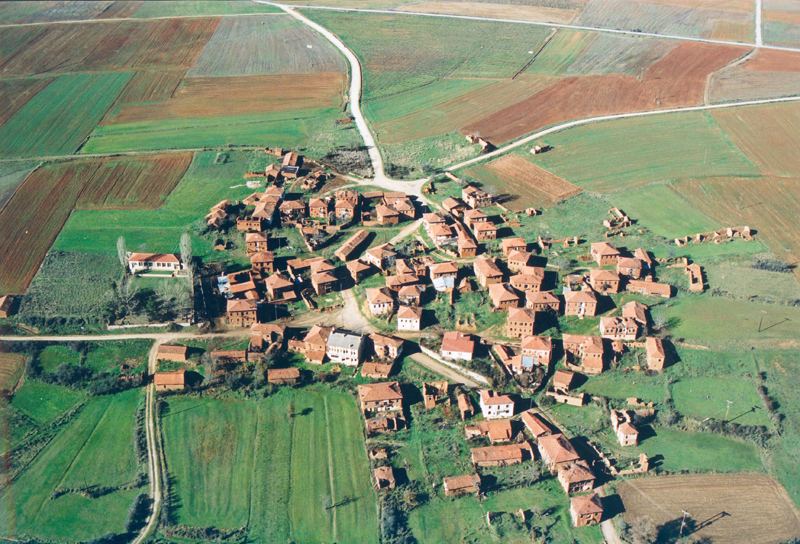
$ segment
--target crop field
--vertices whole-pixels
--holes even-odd
[[[26,358],[23,354],[5,353],[0,352],[0,391],[7,392],[12,390],[17,384],[24,370]]]
[[[11,24],[20,22],[31,15],[37,12],[43,6],[40,3],[31,1],[22,1],[18,2],[3,2],[0,14],[0,23],[5,24]]]
[[[683,178],[689,171],[695,177],[722,175],[757,175],[757,171],[731,142],[717,123],[710,117],[701,113],[682,113],[641,118],[625,119],[576,127],[547,137],[540,142],[553,146],[553,150],[531,157],[531,161],[586,190],[608,193],[624,190],[658,181]]]
[[[771,105],[764,107],[745,107],[716,112],[713,115],[726,132],[745,154],[766,174],[789,176],[799,174],[800,170],[793,154],[787,151],[791,149],[797,149],[800,144],[800,104],[788,103]]]
[[[613,193],[612,202],[640,224],[647,227],[656,234],[668,238],[673,238],[690,235],[701,232],[708,232],[726,226],[709,218],[694,207],[689,199],[683,197],[681,192],[675,191],[665,184],[656,184]]]
[[[31,163],[17,162],[8,162],[0,165],[0,211],[11,198],[18,187],[30,173],[35,165]]]
[[[572,22],[580,12],[579,8],[574,7],[569,9],[554,7],[531,5],[509,5],[497,3],[451,1],[433,0],[399,7],[398,11],[406,11],[491,18],[502,19],[540,21],[565,24]]]
[[[288,15],[230,17],[223,19],[193,66],[187,73],[187,77],[225,77],[299,73],[348,72],[345,60],[329,41],[313,29]]]
[[[192,16],[225,15],[256,13],[283,13],[280,9],[273,6],[258,4],[241,0],[225,1],[213,0],[209,1],[201,0],[191,0],[189,1],[174,1],[144,2],[142,6],[132,15],[136,18]]]
[[[644,71],[641,80],[629,75],[617,75],[573,77],[561,80],[528,98],[461,129],[464,134],[479,133],[497,145],[544,127],[568,120],[622,112],[641,111],[700,104],[702,98],[707,76],[744,54],[745,48],[694,43],[684,43],[673,49],[662,59]]]
[[[732,259],[719,262],[709,262],[705,269],[709,284],[726,292],[731,296],[741,300],[747,300],[756,295],[760,301],[783,305],[789,301],[800,300],[800,284],[793,274],[776,272],[752,268],[753,261],[751,255],[744,255],[739,259]]]
[[[8,234],[0,243],[0,291],[18,293],[26,289],[45,255],[75,207],[99,209],[120,209],[152,208],[161,204],[180,179],[191,161],[191,155],[183,154],[136,158],[81,160],[47,166],[36,170],[26,179],[0,214],[0,230]]]
[[[800,72],[794,71],[767,71],[746,69],[746,65],[726,69],[713,76],[709,92],[710,103],[718,103],[739,100],[749,100],[793,96],[797,94],[797,90],[800,86]]]
[[[790,18],[793,22],[775,21],[765,21],[762,28],[763,36],[763,40],[765,44],[783,45],[790,46],[797,46],[800,42],[800,22],[794,17],[780,17],[783,18]]]
[[[33,379],[26,379],[24,383],[14,395],[12,401],[12,406],[40,424],[48,424],[87,397],[84,393]]]
[[[94,49],[85,52],[80,56],[76,55],[74,59],[70,59],[73,64],[68,64],[70,71],[107,71],[125,69],[130,69],[130,65],[137,61],[139,56],[146,52],[147,44],[152,37],[165,23],[161,21],[124,21],[122,22],[108,22],[103,25],[114,25],[112,29]],[[79,34],[76,39],[83,39],[83,35]],[[165,68],[153,65],[153,69]],[[94,25],[81,25],[81,27],[92,26]]]
[[[200,18],[198,19],[169,19],[163,20],[143,44],[142,48],[130,66],[135,69],[144,69],[156,67],[188,67],[192,66],[204,46],[214,33],[220,21],[220,18]]]
[[[682,511],[690,512],[691,519],[696,528],[691,536],[719,543],[750,542],[754,544],[773,544],[792,539],[800,533],[800,519],[783,487],[770,477],[756,474],[690,475],[659,477],[629,480],[620,484],[618,490],[625,507],[625,520],[629,522],[644,515],[650,516],[657,525],[669,524],[669,530],[678,532],[683,516]]]
[[[191,526],[229,528],[244,526],[250,519],[249,536],[266,541],[311,541],[374,542],[377,538],[377,507],[371,485],[359,414],[352,399],[345,395],[327,392],[290,392],[286,391],[255,405],[247,402],[180,398],[170,400],[170,407],[163,417],[167,467],[174,479],[174,490],[181,503],[173,511],[177,521]],[[325,496],[334,507],[326,510],[323,506]],[[329,422],[335,422],[336,432],[328,428]]]
[[[593,43],[597,36],[594,32],[560,29],[539,54],[533,64],[525,72],[547,75],[560,75],[579,58],[586,48]]]
[[[461,21],[456,25],[442,18],[396,15],[361,14],[308,10],[305,15],[337,35],[355,52],[364,68],[364,100],[388,96],[433,83],[445,77],[460,78],[509,78],[530,60],[530,51],[538,51],[549,31],[545,28],[506,23]]]
[[[131,74],[120,72],[104,74],[81,74],[60,76],[30,100],[0,127],[0,153],[6,157],[33,155],[43,155],[74,152],[102,118],[129,80]]]
[[[505,204],[509,209],[520,210],[533,206],[551,205],[580,193],[582,189],[518,156],[509,154],[480,166],[470,168],[465,172],[486,186],[491,185],[497,190],[511,197],[509,202]]]
[[[87,20],[92,19],[106,8],[111,3],[107,1],[100,1],[96,2],[19,2],[25,6],[22,9],[29,12],[26,17],[13,21],[19,23],[40,23],[64,21],[77,20]],[[10,2],[5,2],[2,9],[5,9]],[[32,11],[29,6],[37,8]]]
[[[755,32],[753,23],[745,22],[717,21],[711,33],[711,39],[742,42],[753,42]]]
[[[796,215],[800,205],[800,189],[795,178],[781,178],[763,177],[761,178],[721,178],[701,180],[688,180],[675,185],[674,189],[690,201],[701,212],[725,225],[747,225],[757,230],[757,236],[779,257],[790,262],[796,262],[800,257],[800,229],[796,220]]]
[[[117,99],[117,103],[156,102],[162,102],[168,100],[181,82],[185,71],[183,70],[165,70],[163,71],[140,71],[135,73]]]
[[[641,77],[648,68],[671,52],[679,43],[675,41],[597,33],[570,66],[564,71],[564,75],[601,75],[617,73]]]
[[[342,73],[326,73],[322,74],[302,74],[238,77],[192,78],[184,80],[165,102],[153,104],[126,104],[109,114],[102,123],[110,125],[176,120],[247,115],[338,107],[342,104],[342,97],[346,84],[346,75]]]
[[[129,18],[146,2],[142,1],[118,0],[115,1],[101,13],[94,19],[124,18]]]
[[[34,96],[48,85],[53,80],[46,78],[40,78],[36,79],[22,79],[0,80],[0,125],[4,124],[11,117]]]
[[[0,534],[11,537],[27,534],[38,538],[62,541],[74,539],[86,540],[106,534],[109,530],[121,533],[127,511],[139,489],[113,491],[98,498],[90,499],[70,492],[51,500],[52,492],[61,487],[117,486],[134,481],[137,468],[133,447],[133,427],[140,390],[132,390],[118,395],[97,397],[89,401],[72,421],[68,423],[11,485],[0,492],[0,501],[5,505],[0,510]]]

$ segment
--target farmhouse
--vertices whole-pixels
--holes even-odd
[[[473,186],[468,185],[462,189],[462,200],[468,204],[472,209],[487,207],[492,205],[492,197],[487,193]]]
[[[365,362],[362,366],[361,371],[361,375],[366,378],[379,379],[385,379],[389,377],[393,368],[393,363],[385,363]]]
[[[610,244],[606,242],[591,243],[590,254],[593,260],[600,266],[606,266],[615,265],[620,256],[620,252]]]
[[[127,255],[129,271],[133,274],[142,271],[161,271],[173,273],[182,270],[183,266],[179,256],[174,254],[128,253]]]
[[[550,291],[526,291],[526,308],[538,311],[552,311],[556,313],[560,312],[561,303],[560,299]]]
[[[584,492],[593,490],[596,478],[586,461],[582,460],[578,460],[558,467],[558,480],[564,490],[567,494],[571,494]]]
[[[625,410],[618,410],[612,409],[610,412],[612,427],[619,441],[621,446],[632,446],[637,444],[639,431],[632,423],[632,412]]]
[[[475,494],[480,492],[481,484],[481,479],[479,474],[472,474],[470,475],[466,475],[451,477],[445,477],[443,480],[443,487],[445,491],[445,496],[450,497],[455,497],[468,494]]]
[[[331,361],[337,363],[341,363],[347,366],[357,366],[362,357],[364,342],[363,336],[348,331],[337,329],[328,337],[326,348],[326,354]]]
[[[311,284],[318,296],[324,295],[333,292],[339,279],[327,272],[322,272],[320,273],[312,274],[311,279]]]
[[[508,395],[498,395],[493,391],[483,389],[480,393],[480,405],[482,413],[485,419],[495,419],[512,417],[514,413],[514,402]]]
[[[249,299],[243,300],[227,300],[226,317],[227,323],[232,326],[245,327],[249,327],[257,322],[257,301]]]
[[[394,309],[394,300],[392,296],[392,292],[387,288],[384,287],[380,288],[371,288],[366,290],[366,295],[368,302],[371,315],[381,315],[391,313]]]
[[[601,317],[599,327],[601,336],[606,339],[632,341],[637,338],[639,330],[639,324],[635,319],[623,317]]]
[[[609,292],[616,293],[619,291],[620,277],[617,273],[609,270],[593,269],[589,271],[589,283],[594,290],[603,293]]]
[[[526,440],[520,444],[502,445],[470,449],[472,464],[480,467],[497,466],[506,466],[519,464],[526,460],[533,458],[533,450],[530,444]]]
[[[641,327],[646,327],[648,321],[646,312],[649,310],[648,306],[638,302],[639,301],[631,301],[623,306],[622,311],[622,317],[625,318],[632,319],[638,323]]]
[[[375,481],[375,486],[378,490],[385,489],[394,489],[396,486],[396,481],[393,469],[391,466],[382,466],[374,469],[373,474]]]
[[[538,414],[529,410],[530,411],[523,412],[520,417],[525,426],[535,439],[552,434],[552,430],[545,420]]]
[[[448,261],[447,262],[437,263],[429,268],[429,272],[431,280],[434,280],[447,277],[451,278],[455,280],[458,274],[459,266],[456,262]]]
[[[424,213],[423,216],[423,225],[428,232],[432,226],[437,225],[446,225],[446,221],[444,217],[439,213]]]
[[[492,444],[507,442],[512,441],[512,428],[511,421],[507,420],[499,421],[479,421],[474,425],[467,425],[465,428],[466,439],[468,440],[480,436],[487,436]]]
[[[257,232],[255,233],[248,233],[245,235],[246,251],[248,257],[260,252],[268,252],[268,236],[264,233]]]
[[[279,369],[268,369],[267,373],[268,383],[280,385],[285,385],[287,384],[292,385],[297,383],[300,378],[300,370],[296,368],[283,368]]]
[[[521,348],[521,365],[524,370],[530,371],[534,365],[538,365],[547,367],[550,362],[552,354],[552,338],[532,335],[523,337]]]
[[[643,262],[637,258],[632,258],[622,257],[618,259],[616,266],[616,270],[619,275],[623,275],[633,279],[638,279],[642,276],[643,268]]]
[[[162,360],[180,362],[187,361],[188,346],[178,345],[160,344],[157,351],[157,359]]]
[[[375,208],[378,220],[381,225],[391,225],[398,224],[400,220],[400,213],[393,208],[382,204],[378,204]]]
[[[558,369],[555,373],[553,379],[553,388],[557,391],[569,392],[571,388],[574,378],[574,373],[570,371]]]
[[[358,394],[362,411],[363,413],[402,410],[403,394],[397,381],[360,385],[358,387]]]
[[[296,351],[306,356],[307,360],[311,363],[316,364],[322,364],[326,354],[326,347],[328,339],[334,328],[332,327],[323,327],[318,325],[314,325],[305,336],[304,340],[300,341],[294,340],[289,340],[289,349]]]
[[[475,346],[475,341],[472,340],[470,335],[454,331],[449,331],[444,334],[443,341],[441,349],[441,353],[444,358],[454,359],[471,360],[474,354]]]
[[[436,405],[448,398],[449,384],[445,379],[441,381],[431,382],[423,382],[422,391],[425,408],[428,410],[435,408]]]
[[[345,224],[353,220],[355,215],[355,209],[357,204],[349,200],[342,200],[337,198],[334,207],[334,215],[339,223]]]
[[[559,466],[564,466],[581,459],[568,439],[562,434],[558,433],[546,436],[543,436],[538,439],[538,448],[543,461],[552,474],[556,475]]]
[[[251,326],[251,337],[248,349],[252,351],[260,351],[274,343],[279,342],[282,346],[286,330],[286,325],[271,323],[257,323]]]
[[[595,374],[603,373],[603,361],[604,349],[602,339],[596,336],[589,336],[564,334],[563,339],[564,351],[581,359],[581,365],[586,373]]]
[[[518,307],[521,299],[510,285],[503,283],[489,284],[489,294],[494,307],[501,310],[505,310]]]
[[[153,381],[155,386],[156,391],[184,390],[185,384],[185,369],[166,372],[158,372],[154,373]]]
[[[265,283],[270,299],[275,300],[290,300],[295,298],[294,285],[288,278],[281,274],[273,274],[266,279]]]
[[[521,338],[533,335],[535,326],[535,313],[533,310],[517,308],[511,308],[508,313],[506,333],[506,336],[510,338]]]
[[[511,276],[510,281],[515,288],[525,292],[530,291],[540,291],[545,278],[545,270],[543,267],[523,266],[520,274]]]
[[[274,272],[274,265],[275,261],[273,252],[269,251],[264,251],[258,252],[250,256],[250,259],[252,270],[260,275],[270,274]]]
[[[328,203],[324,200],[318,198],[314,198],[309,201],[309,217],[323,219],[327,219],[328,215]]]
[[[504,256],[508,257],[511,253],[515,251],[520,252],[527,252],[527,244],[523,238],[511,238],[509,239],[505,239],[501,241],[500,246],[502,252]]]
[[[474,228],[474,224],[479,223],[488,222],[488,216],[479,210],[475,209],[465,211],[463,215],[464,221],[470,228]]]
[[[397,254],[394,250],[394,246],[388,242],[379,246],[366,250],[364,257],[365,261],[377,267],[382,270],[385,270],[395,265],[396,258]]]
[[[629,280],[626,285],[626,290],[652,296],[658,296],[662,298],[670,298],[672,294],[672,286],[668,284],[658,283],[651,281],[633,280]]]
[[[574,526],[578,527],[590,525],[596,525],[600,523],[603,513],[603,509],[601,499],[595,492],[591,494],[579,496],[571,498],[570,505],[570,513]]]
[[[495,240],[497,237],[497,228],[492,222],[483,222],[475,223],[472,227],[475,237],[477,241],[491,240]]]
[[[472,238],[465,234],[459,234],[457,245],[458,249],[458,253],[460,258],[468,258],[475,257],[477,253],[477,244]]]
[[[419,331],[421,328],[421,320],[423,311],[421,307],[413,306],[401,306],[398,311],[397,316],[397,329],[403,331]]]
[[[452,226],[436,224],[437,225],[432,225],[428,232],[433,242],[439,247],[455,243],[457,240],[457,236]]]
[[[261,217],[238,217],[236,222],[237,226],[237,230],[241,232],[262,232],[264,229],[266,221]]]
[[[507,258],[507,265],[510,270],[520,272],[529,265],[532,254],[526,251],[519,251],[515,250],[510,252]]]
[[[285,201],[280,204],[279,208],[282,221],[291,222],[296,222],[301,220],[306,214],[305,202],[298,200],[293,200],[291,201]]]
[[[346,267],[347,269],[353,279],[354,283],[357,284],[367,275],[371,268],[369,265],[357,260],[347,262]]]
[[[447,211],[455,215],[460,215],[458,214],[467,208],[466,204],[460,200],[451,197],[447,197],[442,203],[442,207]]]
[[[462,420],[463,420],[474,415],[473,406],[467,395],[463,393],[459,393],[457,396],[457,403],[458,407]]]
[[[474,259],[473,266],[474,272],[481,286],[485,289],[492,284],[501,283],[503,279],[503,273],[495,263],[493,259],[481,258]]]
[[[372,333],[369,337],[372,342],[375,356],[380,359],[386,359],[395,360],[401,355],[403,348],[403,340],[398,338],[391,337],[376,333]]]
[[[415,285],[407,285],[400,288],[398,292],[398,303],[405,306],[416,306],[421,304],[422,296],[425,290],[425,287],[416,283]]]
[[[648,337],[645,342],[646,353],[648,369],[653,370],[663,370],[666,360],[666,352],[664,348],[663,342],[660,338]]]
[[[369,237],[369,230],[361,229],[344,243],[340,248],[336,250],[335,255],[341,262],[347,262],[360,245]]]
[[[386,287],[395,292],[399,292],[400,289],[404,287],[413,285],[417,283],[418,279],[416,275],[410,274],[398,274],[400,275],[390,276],[386,277]]]
[[[580,317],[588,316],[591,317],[595,316],[598,302],[595,293],[587,289],[579,291],[564,291],[565,305],[565,315],[576,315]]]

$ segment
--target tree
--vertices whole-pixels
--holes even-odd
[[[625,530],[623,537],[632,544],[651,544],[656,541],[659,535],[657,526],[650,517],[645,515],[640,517],[634,518],[629,524]]]
[[[136,285],[132,276],[127,275],[116,285],[117,296],[120,301],[124,304],[129,314],[133,313],[138,292],[138,288]]]
[[[182,235],[180,241],[180,247],[181,257],[183,262],[187,269],[191,267],[193,255],[192,252],[192,244],[190,235],[188,231],[185,231]]]
[[[668,328],[668,319],[664,311],[658,311],[657,312],[653,312],[652,316],[653,328],[656,330],[662,330]]]
[[[122,267],[127,273],[128,262],[126,244],[125,238],[122,236],[120,236],[117,241],[117,251],[119,260]]]

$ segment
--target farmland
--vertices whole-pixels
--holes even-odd
[[[602,76],[571,77],[559,81],[532,96],[481,120],[463,127],[462,132],[466,134],[477,132],[494,143],[499,144],[516,138],[540,128],[571,119],[582,118],[613,113],[650,110],[673,107],[696,105],[702,101],[707,76],[744,54],[745,48],[692,43],[684,43],[675,48],[659,61],[645,70],[640,80],[632,76],[615,74]]]
[[[571,65],[565,70],[564,75],[599,75],[615,73],[627,74],[637,77],[641,76],[648,68],[668,54],[677,46],[677,42],[664,40],[596,33]]]
[[[114,125],[175,120],[190,120],[196,117],[210,118],[262,114],[336,107],[341,105],[346,76],[339,73],[301,74],[240,77],[192,78],[184,80],[166,101],[155,104],[127,104],[105,118],[104,124]]]
[[[433,0],[399,7],[398,11],[409,11],[429,13],[458,15],[502,19],[541,21],[557,23],[571,23],[581,10],[577,8],[566,9],[564,8],[530,5],[508,5],[497,3],[469,2]]]
[[[9,157],[31,155],[43,155],[74,152],[105,114],[129,80],[131,73],[120,72],[104,74],[80,74],[60,76],[30,100],[0,127],[0,141],[2,145],[2,156]]]
[[[192,0],[188,1],[160,1],[156,3],[146,2],[132,15],[137,18],[183,16],[200,16],[257,13],[283,13],[280,9],[273,6],[257,4],[250,2],[237,0],[231,1],[203,1]]]
[[[339,393],[303,392],[284,392],[254,406],[250,402],[189,399],[173,399],[163,418],[167,463],[180,504],[173,512],[177,521],[191,526],[229,528],[244,526],[251,519],[248,532],[254,539],[279,540],[373,542],[377,537],[377,509],[373,492],[363,484],[369,479],[359,414],[350,398]],[[322,496],[328,496],[334,505],[348,498],[355,499],[330,510],[323,509]],[[337,433],[327,432],[328,421],[337,421]],[[201,488],[190,483],[197,481],[206,482]],[[293,410],[294,418],[287,415],[287,409]],[[232,489],[247,490],[243,493],[233,493]]]
[[[507,206],[511,209],[522,210],[530,206],[550,205],[575,195],[581,192],[581,188],[515,155],[507,155],[501,158],[481,166],[468,169],[467,173],[485,185],[492,185],[496,190],[501,191],[511,197],[511,201]]]
[[[18,187],[30,173],[34,166],[32,163],[16,162],[0,164],[0,211],[11,198]]]
[[[34,96],[48,85],[53,80],[46,78],[39,78],[37,79],[24,79],[0,80],[0,125],[4,124],[17,111],[29,101]]]
[[[762,404],[756,391],[755,384],[741,379],[709,378],[696,378],[677,382],[672,387],[673,398],[676,410],[686,416],[702,419],[710,417],[720,420],[725,420],[726,412],[726,401],[731,400],[733,405],[728,415],[729,420],[742,425],[769,425],[769,420],[762,408]]]
[[[534,62],[525,73],[532,73],[550,75],[561,75],[583,52],[595,40],[596,34],[589,32],[560,29],[539,54]]]
[[[661,477],[631,480],[619,485],[619,492],[625,505],[625,518],[629,523],[635,518],[648,515],[659,525],[668,525],[663,531],[671,535],[679,529],[683,509],[691,513],[691,521],[696,528],[693,536],[710,539],[714,542],[752,542],[756,544],[771,544],[793,538],[800,530],[800,521],[784,489],[769,476],[742,474],[738,475],[698,475]],[[754,507],[760,513],[756,516],[752,515]],[[719,516],[722,511],[728,515]]]
[[[257,16],[226,18],[222,21],[193,66],[187,73],[187,77],[220,77],[247,76],[288,73],[296,74],[305,73],[346,72],[347,67],[339,52],[321,35],[306,25],[285,14],[284,16]]]
[[[87,397],[84,393],[55,385],[48,384],[34,379],[26,379],[24,384],[15,394],[12,400],[12,406],[40,424],[48,424]]]
[[[158,206],[176,184],[188,166],[190,155],[175,155],[125,159],[109,159],[67,162],[44,167],[33,172],[20,187],[0,215],[0,229],[9,234],[0,245],[0,290],[6,292],[21,292],[27,287],[45,255],[72,211],[76,207],[116,209],[122,206],[134,209]]]
[[[707,232],[726,226],[706,216],[694,207],[690,199],[684,197],[681,192],[672,190],[670,186],[665,184],[654,184],[648,186],[631,189],[614,193],[612,200],[616,206],[623,210],[640,224],[647,226],[654,233],[667,238],[675,238],[694,234],[700,232]]]
[[[754,175],[758,172],[731,142],[713,119],[701,113],[682,113],[636,119],[626,119],[577,127],[549,136],[542,142],[551,145],[554,149],[544,154],[533,156],[530,160],[557,175],[587,190],[608,193],[639,186],[658,181],[684,178],[690,171],[694,177],[721,175]]]
[[[5,392],[10,391],[16,386],[21,376],[25,366],[26,357],[22,354],[8,353],[4,353],[0,352],[0,390]]]
[[[153,102],[162,102],[168,100],[183,78],[184,70],[167,70],[163,71],[144,71],[136,72],[118,98],[118,103]]]

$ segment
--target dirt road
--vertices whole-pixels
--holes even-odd
[[[454,382],[463,384],[471,388],[477,388],[481,386],[478,383],[465,377],[444,365],[436,361],[430,357],[422,353],[415,353],[410,356],[411,359],[432,371],[445,377]]]
[[[344,306],[338,310],[324,313],[318,312],[309,312],[303,315],[291,322],[291,326],[306,327],[312,326],[316,324],[327,326],[334,326],[357,332],[364,334],[369,334],[375,331],[363,316],[359,310],[357,301],[351,289],[340,291],[344,302]]]

